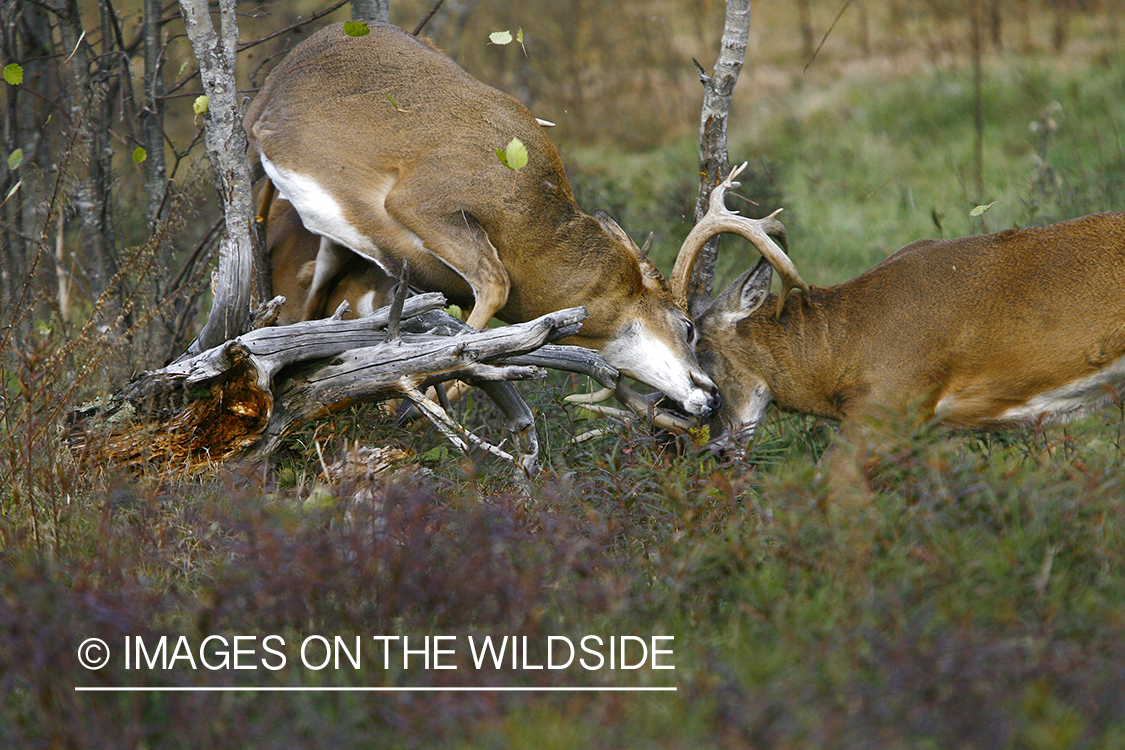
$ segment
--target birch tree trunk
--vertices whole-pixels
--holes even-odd
[[[254,212],[251,200],[252,181],[246,158],[247,140],[243,129],[234,74],[237,39],[235,0],[219,0],[220,29],[217,33],[211,18],[207,0],[180,0],[186,29],[199,63],[203,88],[208,100],[205,142],[227,229],[219,247],[219,263],[214,285],[214,300],[206,325],[188,351],[189,355],[214,347],[248,330],[253,281],[255,277],[252,226]]]
[[[376,21],[385,23],[389,23],[389,0],[352,0],[351,5],[351,14],[353,20],[362,21]]]
[[[711,191],[726,177],[730,170],[727,144],[729,111],[734,89],[742,68],[749,39],[750,0],[727,0],[726,20],[719,55],[712,75],[708,76],[701,70],[700,76],[704,89],[700,128],[700,188],[695,210],[695,223],[699,222],[706,212]],[[707,243],[701,252],[693,273],[689,288],[696,294],[710,296],[713,284],[719,240],[718,236]]]
[[[80,220],[83,252],[90,289],[90,299],[98,299],[116,272],[109,186],[111,177],[107,170],[110,159],[106,92],[109,85],[103,79],[102,62],[109,57],[103,54],[102,60],[94,60],[77,0],[62,0],[51,8],[57,15],[59,36],[64,54],[69,56],[62,66],[66,107],[71,127],[81,129],[82,167],[76,185],[78,215]],[[103,40],[103,51],[109,48],[110,41]]]
[[[163,98],[165,91],[163,72],[162,43],[160,23],[163,6],[162,0],[144,0],[143,44],[144,48],[144,79],[143,108],[140,115],[141,137],[147,155],[144,164],[147,205],[146,217],[149,233],[153,231],[162,209],[167,188],[167,174],[164,141],[164,109]]]

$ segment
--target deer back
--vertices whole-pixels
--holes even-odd
[[[920,406],[920,416],[965,426],[1033,421],[1077,413],[1119,396],[1125,379],[1125,213],[1095,215],[1044,227],[947,240],[925,240],[908,245],[856,278],[835,287],[812,288],[807,302],[791,298],[778,319],[772,315],[768,266],[748,273],[731,285],[697,321],[700,331],[699,358],[719,385],[729,417],[739,423],[759,420],[769,399],[788,409],[847,421]]]

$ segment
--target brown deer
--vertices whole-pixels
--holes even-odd
[[[755,221],[726,210],[724,199],[741,167],[712,193],[709,213],[696,229],[701,237],[726,231],[748,238],[763,255],[763,261],[728,286],[713,302],[687,288],[701,244],[690,237],[676,263],[671,283],[678,302],[691,305],[698,331],[697,357],[721,389],[723,418],[735,431],[751,434],[771,402],[787,410],[838,420],[844,440],[864,470],[873,427],[908,415],[917,426],[932,420],[956,427],[1028,424],[1071,417],[1120,400],[1125,392],[1125,213],[1100,214],[1040,227],[953,239],[915,241],[849,282],[829,287],[808,287],[769,235],[784,238],[784,228],[773,216]],[[783,293],[775,299],[769,294],[773,267],[783,277]],[[787,293],[794,286],[802,291],[796,300]],[[845,478],[855,470],[842,466]]]
[[[335,23],[298,45],[272,72],[244,119],[251,152],[283,197],[292,203],[304,226],[322,238],[306,311],[322,307],[322,297],[344,258],[337,245],[374,261],[393,279],[408,261],[412,286],[445,293],[454,303],[473,308],[467,323],[481,328],[494,316],[508,322],[526,321],[555,310],[582,305],[589,311],[580,333],[563,342],[596,348],[617,369],[664,392],[692,415],[711,414],[719,405],[716,387],[694,359],[694,326],[653,263],[608,216],[588,217],[575,203],[557,153],[534,116],[515,99],[475,80],[446,56],[394,27],[373,23],[367,36],[350,37]],[[510,170],[495,155],[515,137],[527,147],[528,162],[521,170]]]
[[[310,313],[306,308],[322,238],[308,231],[301,222],[298,214],[289,202],[276,196],[268,185],[259,185],[258,215],[265,219],[267,255],[270,259],[272,292],[287,298],[276,321],[279,326],[332,314],[344,300],[349,303],[349,311],[344,317],[364,317],[390,302],[396,280],[389,278],[375,263],[348,251],[345,265],[328,282],[323,305]]]

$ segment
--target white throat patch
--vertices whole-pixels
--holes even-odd
[[[696,384],[687,365],[664,341],[652,334],[642,321],[633,321],[622,328],[601,353],[606,361],[620,371],[657,389],[680,404],[689,413],[698,415],[704,413],[712,402],[711,393]],[[700,369],[697,376],[709,381]]]

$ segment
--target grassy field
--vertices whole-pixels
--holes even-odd
[[[561,396],[589,385],[559,376],[523,388],[539,419],[544,465],[528,489],[502,463],[456,456],[432,431],[399,429],[368,406],[312,427],[270,468],[174,481],[76,465],[62,443],[59,425],[91,379],[112,388],[112,368],[87,364],[102,355],[44,325],[18,352],[4,351],[0,537],[0,746],[105,748],[574,747],[747,748],[1119,748],[1125,746],[1125,413],[1121,406],[1064,426],[1003,433],[907,436],[887,454],[875,480],[877,502],[850,516],[829,507],[815,466],[832,426],[800,416],[776,415],[746,455],[706,456],[688,439],[657,434],[644,425],[593,420]],[[1125,59],[1117,45],[1066,55],[990,55],[985,69],[984,195],[974,195],[969,64],[901,56],[863,61],[831,60],[802,76],[799,65],[768,57],[743,83],[759,92],[740,101],[732,128],[732,160],[751,159],[759,175],[742,193],[785,208],[791,248],[804,277],[817,285],[841,281],[915,238],[978,232],[972,206],[1000,201],[982,217],[987,230],[1049,221],[1101,210],[1125,210]],[[566,154],[583,204],[611,208],[633,232],[655,230],[664,249],[688,230],[680,217],[693,200],[694,145],[685,141],[648,153],[613,154],[600,147]],[[357,443],[399,448],[408,458],[390,472],[325,480],[321,468],[347,457]],[[675,688],[675,692],[336,691],[355,688]],[[76,692],[76,687],[319,689],[287,692]],[[86,638],[102,638],[112,654],[107,667],[90,671],[78,659]],[[460,406],[463,422],[488,434],[491,411],[472,398]],[[504,661],[476,663],[482,639],[508,636]],[[723,256],[727,276],[750,263],[730,246]],[[322,665],[339,637],[339,662]]]

